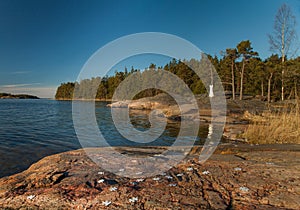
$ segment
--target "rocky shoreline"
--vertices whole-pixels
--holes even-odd
[[[194,147],[186,159],[165,173],[152,177],[147,177],[143,179],[127,178],[108,172],[98,166],[81,150],[67,152],[47,157],[34,164],[27,170],[18,174],[0,179],[0,209],[7,209],[299,209],[300,205],[300,145],[265,145],[229,144],[219,146],[209,160],[202,164],[197,160],[202,147]],[[94,149],[98,155],[104,152],[105,148],[100,149]],[[124,150],[124,154],[130,152],[130,148],[118,148],[118,150]],[[152,147],[151,152],[155,151]]]
[[[257,145],[243,144],[244,139],[240,139],[240,135],[246,128],[251,115],[263,112],[266,104],[258,100],[248,101],[235,101],[227,100],[227,118],[223,136],[228,139],[230,143],[224,143],[218,146],[213,155],[204,163],[199,163],[199,156],[202,146],[195,146],[183,161],[166,172],[150,177],[145,177],[141,174],[135,178],[127,178],[122,175],[122,171],[126,170],[124,163],[117,159],[113,166],[118,173],[112,173],[98,166],[91,160],[91,156],[87,156],[84,150],[75,150],[46,157],[39,161],[23,172],[0,179],[0,209],[138,209],[300,209],[300,145]],[[118,108],[130,106],[131,111],[159,109],[171,120],[177,120],[179,115],[178,109],[172,100],[161,95],[153,98],[141,99],[131,103],[120,102],[110,105]],[[161,147],[134,148],[129,147],[113,148],[124,155],[151,156],[165,159],[161,153],[165,148]],[[205,97],[197,100],[200,110],[200,120],[204,123],[210,123],[211,113],[209,107],[209,99]],[[108,148],[91,148],[93,158],[103,158]]]
[[[162,116],[166,117],[170,121],[180,121],[183,114],[185,119],[192,120],[199,119],[201,124],[210,124],[212,119],[211,116],[212,111],[211,110],[210,99],[205,95],[199,95],[196,99],[199,110],[195,110],[193,105],[188,103],[184,104],[179,108],[175,100],[170,96],[163,93],[152,97],[143,98],[135,100],[115,101],[106,105],[114,109],[123,108],[129,108],[129,114],[138,114],[139,111],[144,111],[146,110],[153,111],[152,114],[156,114],[158,116]],[[236,100],[226,99],[227,107],[227,113],[219,113],[220,116],[226,116],[226,120],[225,124],[223,137],[229,141],[233,141],[246,142],[246,140],[240,137],[245,130],[250,122],[253,115],[260,114],[271,108],[267,104],[259,99],[251,98],[252,99],[242,101]]]

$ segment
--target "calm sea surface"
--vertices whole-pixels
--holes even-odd
[[[13,174],[19,172],[28,168],[31,164],[48,155],[81,148],[81,146],[78,140],[73,126],[72,113],[72,102],[68,101],[59,101],[42,99],[38,100],[26,100],[6,99],[0,101],[0,177]],[[107,102],[96,102],[95,111],[98,124],[105,138],[108,139],[108,143],[113,146],[133,145],[129,141],[122,137],[116,129],[111,119],[110,108],[106,108]],[[180,123],[168,123],[165,132],[160,136],[158,140],[153,143],[149,143],[149,145],[171,145],[176,138],[179,129]],[[133,116],[131,120],[137,129],[143,130],[149,127],[147,115],[141,112]],[[198,140],[195,144],[200,144],[207,134],[207,126],[201,126]],[[77,102],[80,103],[91,103],[89,102]]]

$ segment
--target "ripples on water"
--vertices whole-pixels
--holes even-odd
[[[42,99],[38,100],[26,100],[6,99],[0,101],[0,177],[16,173],[21,171],[29,167],[33,163],[45,156],[65,151],[77,149],[81,148],[80,144],[78,140],[73,126],[72,115],[72,102],[68,101],[64,101],[46,100]],[[110,109],[106,107],[107,102],[96,102],[96,113],[97,121],[103,135],[110,145],[114,146],[131,145],[135,145],[132,143],[119,134],[111,120],[111,116]],[[168,123],[165,132],[161,135],[159,139],[154,142],[149,143],[148,145],[171,145],[177,136],[180,123]],[[140,113],[142,114],[132,116],[131,121],[137,129],[142,130],[149,128],[147,113]],[[206,137],[207,133],[207,125],[200,129],[200,136]],[[80,103],[91,103],[89,102],[77,102]]]

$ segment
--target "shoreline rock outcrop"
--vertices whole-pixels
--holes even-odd
[[[186,101],[183,102],[180,107],[179,107],[174,99],[167,94],[163,93],[157,95],[153,97],[148,97],[134,100],[117,101],[107,105],[112,108],[127,108],[130,110],[155,110],[155,115],[160,116],[165,115],[163,116],[170,120],[180,121],[182,117],[188,120],[194,120],[198,118],[199,114],[199,110],[195,108],[196,102],[194,103]],[[201,120],[207,121],[206,119]]]
[[[203,164],[198,163],[198,157],[201,147],[194,147],[186,159],[166,172],[153,177],[146,177],[139,179],[122,177],[106,171],[98,166],[85,154],[84,150],[71,151],[47,157],[34,164],[27,170],[18,174],[0,179],[0,208],[5,209],[299,209],[300,205],[300,145],[265,145],[255,146],[239,144],[220,145],[213,156]],[[124,155],[130,152],[130,148],[118,148],[118,151],[122,150]],[[105,148],[98,148],[99,155]]]

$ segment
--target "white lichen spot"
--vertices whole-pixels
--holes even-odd
[[[159,181],[161,179],[158,177],[154,177],[153,180],[155,181]]]
[[[153,156],[157,157],[161,157],[165,155],[161,154],[156,154]]]
[[[134,174],[139,175],[143,174],[143,172],[137,172]]]
[[[30,195],[26,197],[28,198],[27,199],[31,200],[36,197],[34,196],[36,195]]]
[[[109,206],[111,203],[111,201],[106,201],[108,200],[104,201],[103,200],[102,205],[107,206]]]
[[[192,167],[188,167],[187,170],[188,171],[193,171],[194,169]]]
[[[168,178],[166,179],[173,179],[173,177],[168,175],[164,177]]]
[[[119,169],[119,172],[124,172],[125,170],[126,169],[123,168]]]
[[[206,175],[210,174],[210,172],[206,170],[206,171],[201,172],[203,173],[201,174]]]
[[[235,171],[242,171],[242,168],[238,167],[234,168]]]
[[[240,187],[239,190],[243,192],[249,192],[249,188],[245,187]]]
[[[104,172],[100,171],[99,173],[98,171],[98,175],[104,175]]]
[[[178,184],[172,183],[168,185],[171,187],[176,187],[177,185]]]
[[[111,186],[110,191],[117,191],[118,188],[116,187],[112,187]]]
[[[130,204],[131,203],[134,203],[138,201],[138,197],[133,197],[129,199]]]
[[[105,180],[106,179],[101,179],[96,182],[100,183],[103,183]]]
[[[137,179],[136,182],[143,182],[145,180],[141,178],[139,179]]]

